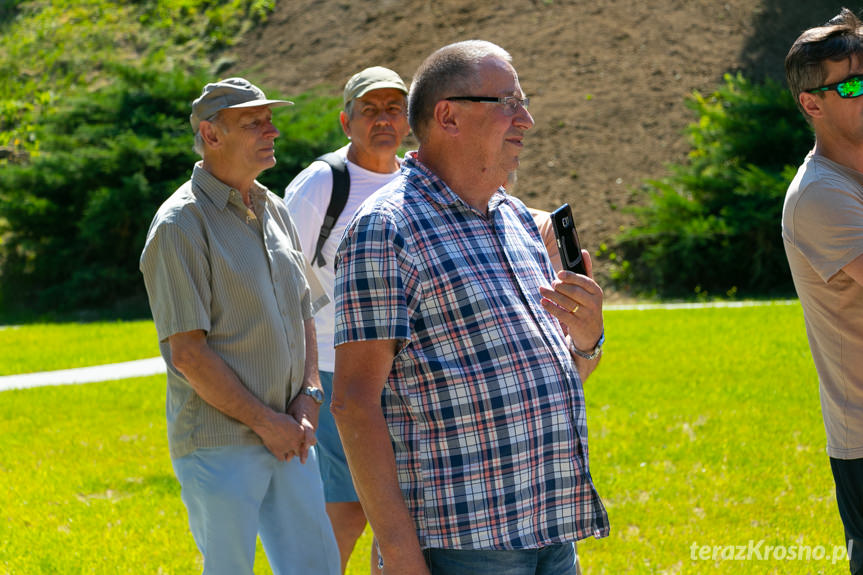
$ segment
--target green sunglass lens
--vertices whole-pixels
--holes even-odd
[[[837,86],[837,91],[842,98],[851,98],[859,96],[863,93],[863,79],[859,78],[855,78],[841,83]]]

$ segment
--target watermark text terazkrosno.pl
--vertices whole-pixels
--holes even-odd
[[[847,548],[839,545],[774,544],[769,544],[764,540],[750,540],[745,544],[708,545],[692,542],[689,547],[691,561],[829,561],[833,564],[848,561],[853,541],[849,541]]]

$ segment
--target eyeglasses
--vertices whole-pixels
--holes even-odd
[[[518,112],[519,106],[526,109],[529,105],[529,97],[519,98],[512,96],[496,97],[474,96],[452,96],[444,99],[448,101],[464,101],[486,103],[492,103],[503,104],[506,115],[513,115]]]
[[[825,91],[836,90],[837,94],[842,98],[855,98],[863,95],[863,75],[856,75],[842,81],[806,91],[812,93]]]

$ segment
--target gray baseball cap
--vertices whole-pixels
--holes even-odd
[[[211,117],[221,110],[226,109],[262,106],[270,106],[274,107],[292,105],[292,101],[267,99],[263,91],[243,78],[235,77],[208,84],[204,88],[201,95],[192,104],[192,112],[190,116],[190,120],[194,133],[198,132],[200,122]]]
[[[396,72],[384,67],[377,66],[364,69],[353,76],[348,81],[344,90],[343,103],[345,106],[352,100],[360,97],[373,90],[391,88],[399,90],[406,94],[408,90],[401,78]]]

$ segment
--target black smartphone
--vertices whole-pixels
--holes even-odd
[[[551,219],[562,264],[565,269],[583,275],[587,275],[585,264],[582,255],[579,241],[570,206],[566,203],[551,213]]]

